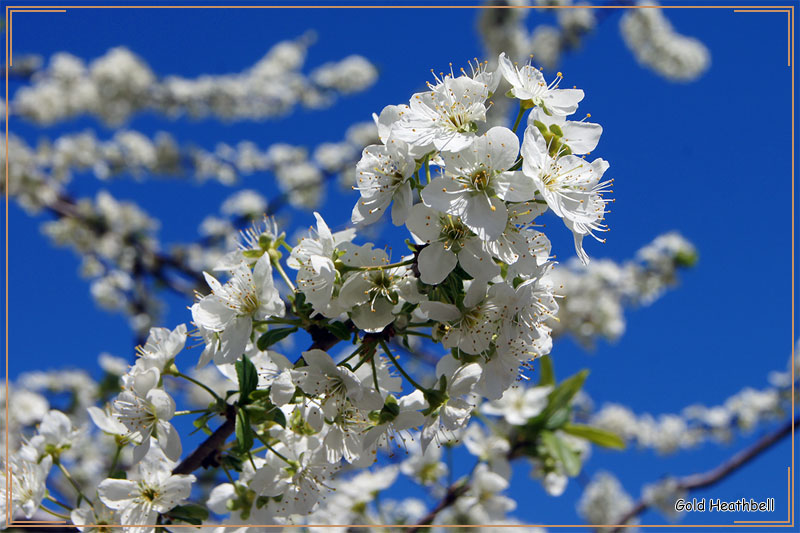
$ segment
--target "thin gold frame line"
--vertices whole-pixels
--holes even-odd
[[[788,503],[787,514],[787,520],[783,521],[734,521],[734,524],[789,524],[792,522],[791,517],[791,483],[792,479],[791,474],[791,467],[787,467],[787,499]]]
[[[792,14],[790,10],[770,9],[735,9],[733,13],[783,13],[787,14],[787,38],[788,42],[787,51],[787,66],[792,67],[792,38],[791,34],[792,26]]]
[[[51,10],[39,9],[32,9],[28,10],[22,9],[9,9],[9,18],[8,16],[9,24],[9,41],[8,62],[9,66],[13,66],[13,13],[28,13],[61,12],[66,12],[66,9],[55,9]]]
[[[213,9],[242,8],[342,8],[350,9],[361,8],[428,8],[441,8],[484,9],[490,6],[6,6],[7,13],[11,7],[58,7],[82,9],[94,8],[109,9],[134,8],[179,9],[196,9],[209,8]],[[753,6],[763,7],[787,8],[791,11],[769,11],[773,12],[787,12],[791,31],[789,65],[792,69],[792,97],[791,101],[792,113],[791,119],[792,151],[792,218],[794,222],[794,71],[792,59],[795,51],[791,48],[794,39],[793,16],[794,6]],[[544,8],[573,8],[582,7],[605,8],[714,8],[752,7],[750,6],[710,6],[540,6]],[[729,525],[593,525],[579,524],[581,525],[546,525],[548,527],[732,527]],[[8,338],[8,194],[6,196],[6,340]],[[6,187],[8,183],[8,68],[10,62],[6,63]],[[6,388],[8,393],[8,342],[6,342]],[[794,274],[794,225],[792,225],[792,270]],[[792,466],[788,467],[789,479],[793,482],[794,452],[792,451]],[[792,366],[792,411],[794,411],[794,364]],[[516,8],[531,9],[533,6],[492,6],[496,8]],[[790,487],[790,513],[794,508],[794,503],[791,499],[794,483]],[[6,50],[8,55],[9,41],[10,24],[6,33]],[[150,527],[150,526],[133,525],[107,526],[108,527]],[[792,419],[792,450],[794,450],[794,423]],[[794,355],[794,320],[792,321],[792,328],[793,345],[792,352]],[[191,525],[170,525],[170,527],[198,527]],[[733,527],[754,527],[747,524],[738,524]],[[8,394],[6,394],[6,413],[8,416]],[[8,430],[6,430],[6,450],[8,450]],[[794,297],[792,303],[792,315],[794,319],[794,311]],[[524,525],[510,525],[506,527],[524,527]],[[363,525],[349,525],[349,527],[366,527]],[[462,525],[436,527],[465,527]],[[306,525],[289,527],[315,527]],[[794,290],[794,275],[791,283]],[[6,507],[10,514],[10,504]],[[10,502],[10,489],[7,493]],[[430,524],[422,527],[435,527]],[[12,526],[10,518],[7,523]],[[483,527],[478,525],[466,527]],[[7,476],[7,484],[11,477]],[[24,523],[16,524],[24,527]],[[259,527],[274,527],[272,526],[255,526]],[[776,525],[769,527],[784,527]],[[234,525],[228,527],[241,527]],[[52,11],[65,12],[64,10]],[[739,10],[745,12],[750,10]]]

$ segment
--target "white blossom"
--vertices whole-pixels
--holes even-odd
[[[282,317],[285,312],[285,306],[274,284],[269,254],[264,254],[256,263],[252,270],[243,262],[231,271],[231,279],[223,285],[208,273],[204,273],[206,280],[213,293],[204,297],[191,307],[194,323],[210,333],[207,343],[207,349],[200,361],[200,366],[204,366],[212,356],[217,363],[231,362],[241,357],[252,332],[253,320],[264,320],[270,317]]]
[[[131,533],[150,533],[156,529],[147,526],[155,524],[159,513],[165,513],[180,504],[190,496],[192,484],[196,479],[194,475],[172,474],[171,470],[176,465],[166,457],[158,445],[153,445],[138,466],[138,471],[129,479],[105,479],[98,487],[98,494],[101,501],[110,508],[118,511],[122,524],[140,527],[129,527]]]

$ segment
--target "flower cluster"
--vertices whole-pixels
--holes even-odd
[[[283,41],[272,47],[263,58],[242,73],[201,76],[193,80],[173,75],[160,80],[145,62],[124,47],[114,48],[87,65],[79,58],[67,53],[53,55],[46,68],[34,72],[31,85],[21,88],[9,103],[10,113],[44,124],[48,124],[81,114],[91,114],[111,124],[123,123],[134,113],[144,110],[155,110],[173,116],[185,114],[200,117],[211,115],[230,120],[265,119],[283,115],[300,105],[312,109],[331,105],[336,95],[362,91],[377,80],[377,69],[362,56],[352,56],[320,66],[307,75],[302,72],[308,49],[314,40],[314,35],[310,33],[293,40]]]
[[[427,91],[413,95],[408,105],[388,106],[375,118],[381,143],[366,147],[356,167],[355,189],[361,194],[351,216],[356,229],[333,232],[320,214],[309,234],[292,248],[272,220],[244,234],[239,249],[220,258],[215,270],[230,272],[227,282],[205,273],[210,291],[192,307],[193,322],[205,347],[198,366],[212,362],[239,385],[232,416],[227,401],[215,404],[222,414],[235,417],[239,450],[247,453],[256,439],[266,446],[266,456],[252,459],[246,490],[233,484],[224,489],[225,505],[243,515],[278,521],[313,510],[341,461],[359,466],[371,463],[379,449],[391,449],[391,442],[421,441],[421,451],[453,439],[465,426],[480,397],[499,401],[529,360],[550,352],[550,327],[544,322],[557,312],[549,239],[537,229],[536,219],[550,208],[574,235],[578,256],[588,262],[581,239],[602,230],[608,182],[601,179],[608,165],[602,158],[588,163],[582,156],[596,147],[601,131],[600,125],[568,119],[584,95],[579,89],[559,89],[560,76],[549,85],[532,65],[517,67],[501,54],[499,71],[491,72],[481,63],[468,74],[438,76]],[[137,443],[134,461],[149,451],[151,438],[168,457],[175,459],[170,422],[175,407],[157,390],[158,374],[178,375],[167,356],[156,365],[135,365],[123,378],[127,390],[112,405],[106,419],[94,413],[113,432]],[[415,380],[403,366],[389,344],[408,337],[423,336],[452,351],[436,364],[435,379]],[[356,242],[357,230],[380,219],[388,210],[395,225],[405,225],[411,234],[410,254],[392,263],[388,251]],[[513,130],[498,126],[480,133],[501,75],[512,87],[507,96],[520,102],[516,128],[530,109],[522,143]],[[309,332],[315,343],[293,363],[270,348],[301,328]],[[339,362],[326,349],[341,339],[354,341],[356,348]],[[276,272],[291,293],[285,302],[273,277]],[[290,252],[286,265],[298,273],[293,281],[283,269],[283,249]],[[491,485],[506,486],[489,472],[478,477]],[[125,429],[106,423],[118,417]],[[235,200],[250,205],[250,197]]]
[[[661,9],[651,8],[631,9],[620,21],[621,33],[626,43],[640,63],[647,66],[668,79],[679,81],[693,80],[700,76],[710,66],[710,54],[706,46],[697,39],[680,34],[674,28]]]
[[[490,0],[487,5],[521,7],[535,4],[536,9],[485,9],[481,15],[479,27],[486,50],[490,55],[505,51],[513,58],[521,58],[533,54],[537,61],[548,69],[555,69],[566,54],[581,48],[586,37],[598,29],[599,24],[617,10],[605,9],[596,9],[584,2],[568,0]],[[706,71],[710,63],[710,53],[706,46],[696,38],[685,36],[676,31],[663,10],[658,7],[658,3],[649,1],[638,3],[643,7],[626,10],[620,22],[620,34],[639,63],[670,81],[683,82],[697,79]],[[530,31],[526,25],[526,18],[530,12],[536,12],[541,20],[549,15],[555,24],[544,21],[538,22]]]
[[[50,142],[41,142],[34,147],[15,135],[9,136],[9,151],[15,155],[9,159],[8,193],[29,213],[51,212],[58,219],[42,222],[42,230],[56,246],[69,247],[81,256],[81,275],[91,279],[91,295],[101,307],[129,315],[133,328],[143,333],[158,320],[163,303],[141,278],[149,273],[178,292],[192,295],[194,287],[182,277],[197,278],[199,272],[213,268],[219,258],[235,245],[242,221],[259,219],[265,211],[275,212],[284,204],[305,207],[315,206],[324,195],[325,181],[338,176],[343,183],[352,183],[355,163],[362,148],[377,139],[377,129],[372,121],[352,125],[341,142],[320,144],[311,155],[307,148],[279,143],[263,149],[249,141],[232,146],[221,142],[212,152],[192,146],[179,146],[169,134],[159,133],[152,139],[135,130],[120,130],[109,140],[100,140],[91,132],[63,135]],[[93,198],[72,199],[66,192],[75,175],[89,170],[104,181],[124,175],[137,177],[191,175],[198,181],[216,180],[228,186],[236,183],[239,177],[261,172],[273,172],[283,193],[270,204],[255,190],[240,190],[221,204],[221,216],[207,216],[200,226],[203,241],[173,244],[168,254],[161,250],[156,235],[158,222],[132,202],[121,202],[104,189]],[[165,266],[176,272],[166,275]],[[6,158],[0,154],[0,165]]]
[[[697,253],[693,245],[676,232],[669,232],[659,236],[636,253],[635,259],[619,263],[604,258],[584,265],[573,259],[554,268],[552,274],[553,281],[560,289],[559,310],[556,319],[549,322],[555,336],[569,334],[589,348],[598,337],[614,341],[624,333],[625,324],[624,307],[649,305],[663,294],[666,289],[675,285],[678,269],[690,267],[697,261]]]

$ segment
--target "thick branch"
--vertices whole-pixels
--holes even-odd
[[[790,420],[775,431],[763,437],[751,446],[741,451],[715,468],[706,472],[689,475],[677,480],[676,488],[681,491],[688,491],[714,485],[734,472],[790,434],[793,426],[800,423],[800,415],[793,420]],[[633,508],[620,518],[619,524],[626,524],[649,508],[650,504],[643,499],[635,504]],[[612,530],[613,533],[621,532],[623,525]]]
[[[311,337],[313,342],[306,351],[317,349],[326,351],[342,340],[337,337],[329,330],[315,324],[313,324],[307,328],[307,330]],[[355,325],[349,320],[344,324],[352,334],[355,330]]]
[[[226,418],[225,423],[218,428],[193,452],[185,459],[173,470],[173,474],[189,474],[201,467],[209,465],[211,459],[222,447],[227,439],[235,431],[236,409],[234,406],[228,406],[225,414]]]

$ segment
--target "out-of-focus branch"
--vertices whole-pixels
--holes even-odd
[[[436,506],[415,525],[407,529],[407,533],[414,533],[431,524],[436,517],[441,511],[454,504],[460,496],[466,493],[469,488],[469,484],[463,483],[454,483],[448,488],[445,495]]]
[[[146,250],[147,253],[152,255],[154,260],[154,266],[145,268],[137,259],[137,265],[133,268],[143,274],[146,272],[169,288],[182,295],[192,297],[194,287],[179,283],[167,275],[166,269],[170,268],[191,279],[197,284],[204,284],[203,276],[168,254],[156,251]],[[75,201],[63,193],[54,201],[48,205],[48,209],[59,217],[65,217],[79,221],[99,235],[104,233],[108,230],[97,221],[86,218],[77,208]],[[134,244],[140,253],[145,252],[140,245]]]
[[[45,68],[37,69],[31,83],[18,89],[10,100],[10,113],[47,126],[83,114],[93,115],[112,125],[123,123],[137,112],[154,111],[169,117],[188,115],[195,117],[213,116],[225,120],[263,120],[284,116],[301,106],[312,110],[330,106],[339,96],[363,91],[374,83],[377,77],[377,68],[362,56],[352,55],[305,72],[307,52],[315,38],[312,31],[297,38],[278,43],[251,67],[239,72],[190,78],[173,75],[162,76],[153,71],[146,61],[124,47],[116,47],[87,64],[83,59],[64,52],[52,56]],[[53,101],[53,93],[63,96]]]
[[[715,468],[705,472],[693,474],[680,478],[676,481],[675,488],[680,491],[689,491],[714,485],[742,467],[768,449],[790,434],[794,425],[800,423],[800,415],[795,418],[791,419],[775,431],[766,435],[749,447],[741,451]],[[612,532],[619,532],[623,529],[622,525],[629,524],[631,520],[648,509],[651,505],[647,500],[641,499],[626,513],[617,522],[621,525],[612,530]]]
[[[687,476],[677,480],[675,487],[677,491],[687,491],[710,486],[720,481],[752,460],[791,433],[793,425],[800,423],[800,417],[790,420],[773,432],[766,435],[753,445],[734,455],[728,460],[712,470]],[[461,479],[448,487],[444,495],[437,505],[414,526],[407,529],[408,533],[416,532],[421,528],[431,524],[439,513],[451,506],[470,489],[469,479]],[[642,499],[633,506],[620,520],[616,521],[620,525],[627,524],[652,505],[647,500]],[[513,460],[520,457],[522,450],[531,443],[517,435],[506,454],[507,460]],[[619,527],[613,531],[619,531],[623,527]]]

